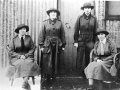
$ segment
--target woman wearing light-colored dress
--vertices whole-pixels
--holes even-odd
[[[114,79],[111,74],[110,71],[111,67],[113,64],[113,58],[116,53],[117,52],[116,47],[114,43],[105,37],[110,33],[108,32],[104,29],[98,29],[98,32],[96,34],[99,40],[99,41],[96,42],[94,46],[93,57],[93,62],[90,63],[85,69],[85,73],[86,77],[88,80],[90,88],[94,87],[93,86],[93,83],[94,79],[100,81],[100,82],[104,80],[105,81],[109,81]],[[94,90],[92,89],[87,89],[90,90]],[[114,69],[116,69],[115,67]]]

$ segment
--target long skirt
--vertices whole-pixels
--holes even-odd
[[[112,62],[106,61],[102,61],[104,62],[92,62],[86,67],[84,71],[85,71],[86,78],[89,79],[89,78],[99,80],[107,81],[111,81],[115,79],[112,75],[111,77],[110,71],[111,65],[112,67]]]
[[[27,59],[23,60],[19,59],[13,63],[13,67],[12,65],[9,66],[7,72],[6,71],[6,76],[10,78],[18,78],[28,76],[35,76],[40,74],[40,70],[37,64],[38,63],[33,62],[33,60],[31,59]]]

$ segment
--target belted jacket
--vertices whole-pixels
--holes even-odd
[[[79,16],[77,19],[76,23],[75,24],[75,28],[74,26],[75,30],[74,35],[74,40],[75,44],[77,42],[85,42],[88,41],[86,42],[91,41],[95,42],[95,35],[97,27],[98,26],[97,23],[96,17],[91,14],[88,16],[85,15],[85,12],[84,14]]]
[[[61,21],[56,19],[53,21],[50,19],[46,20],[43,22],[42,28],[40,33],[39,44],[42,48],[43,47],[49,46],[50,42],[58,41],[58,45],[64,47],[65,47],[66,43],[65,36],[65,32]]]

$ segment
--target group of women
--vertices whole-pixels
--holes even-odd
[[[96,31],[96,19],[93,15],[92,17],[91,11],[94,7],[89,3],[85,3],[81,9],[84,11],[84,14],[78,18],[75,25],[75,29],[74,38],[75,42],[74,46],[76,47],[78,52],[77,55],[77,67],[82,69],[85,74],[86,78],[87,78],[89,83],[89,87],[88,90],[93,90],[93,80],[95,79],[99,81],[105,80],[109,80],[113,78],[111,78],[110,69],[113,64],[113,58],[116,53],[116,48],[114,44],[109,40],[105,37],[110,33],[103,29],[98,29],[97,33]],[[49,19],[45,20],[43,23],[40,34],[39,41],[40,50],[42,51],[41,72],[41,76],[45,78],[47,78],[48,82],[49,82],[51,78],[54,79],[53,75],[58,73],[59,71],[59,55],[63,49],[64,51],[65,49],[66,41],[65,37],[65,33],[62,22],[58,20],[58,16],[60,16],[60,12],[56,9],[53,8],[47,11],[47,15],[49,16]],[[28,82],[28,77],[31,76],[35,76],[40,74],[40,70],[36,62],[34,62],[34,52],[36,47],[32,40],[32,38],[28,35],[25,33],[29,31],[29,27],[27,25],[21,24],[15,30],[16,34],[18,35],[14,37],[9,45],[9,51],[11,58],[11,65],[7,72],[7,77],[11,78],[15,78],[24,77],[24,79],[22,87],[23,88],[27,90],[31,90],[30,86]],[[89,64],[89,58],[90,50],[94,47],[93,59],[93,62]],[[95,37],[97,36],[99,40],[95,43]],[[83,64],[80,64],[84,62],[88,63],[84,66]],[[84,61],[83,59],[82,55],[83,57],[84,55]],[[95,44],[93,47],[94,42]],[[85,48],[87,47],[88,49]]]

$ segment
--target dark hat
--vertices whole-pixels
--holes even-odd
[[[98,28],[96,34],[97,35],[101,33],[105,33],[103,34],[107,35],[109,34],[109,32],[102,28]]]
[[[22,24],[18,25],[18,26],[15,30],[16,33],[19,33],[19,30],[23,28],[26,28],[26,32],[29,31],[29,27],[28,26],[24,24]]]
[[[58,17],[60,14],[60,13],[57,9],[53,8],[49,9],[48,11],[46,11],[49,16],[49,13],[53,11],[57,13]]]
[[[90,4],[92,3],[84,3],[83,7],[80,8],[83,10],[85,9],[83,8],[89,8],[93,9],[95,7]]]

